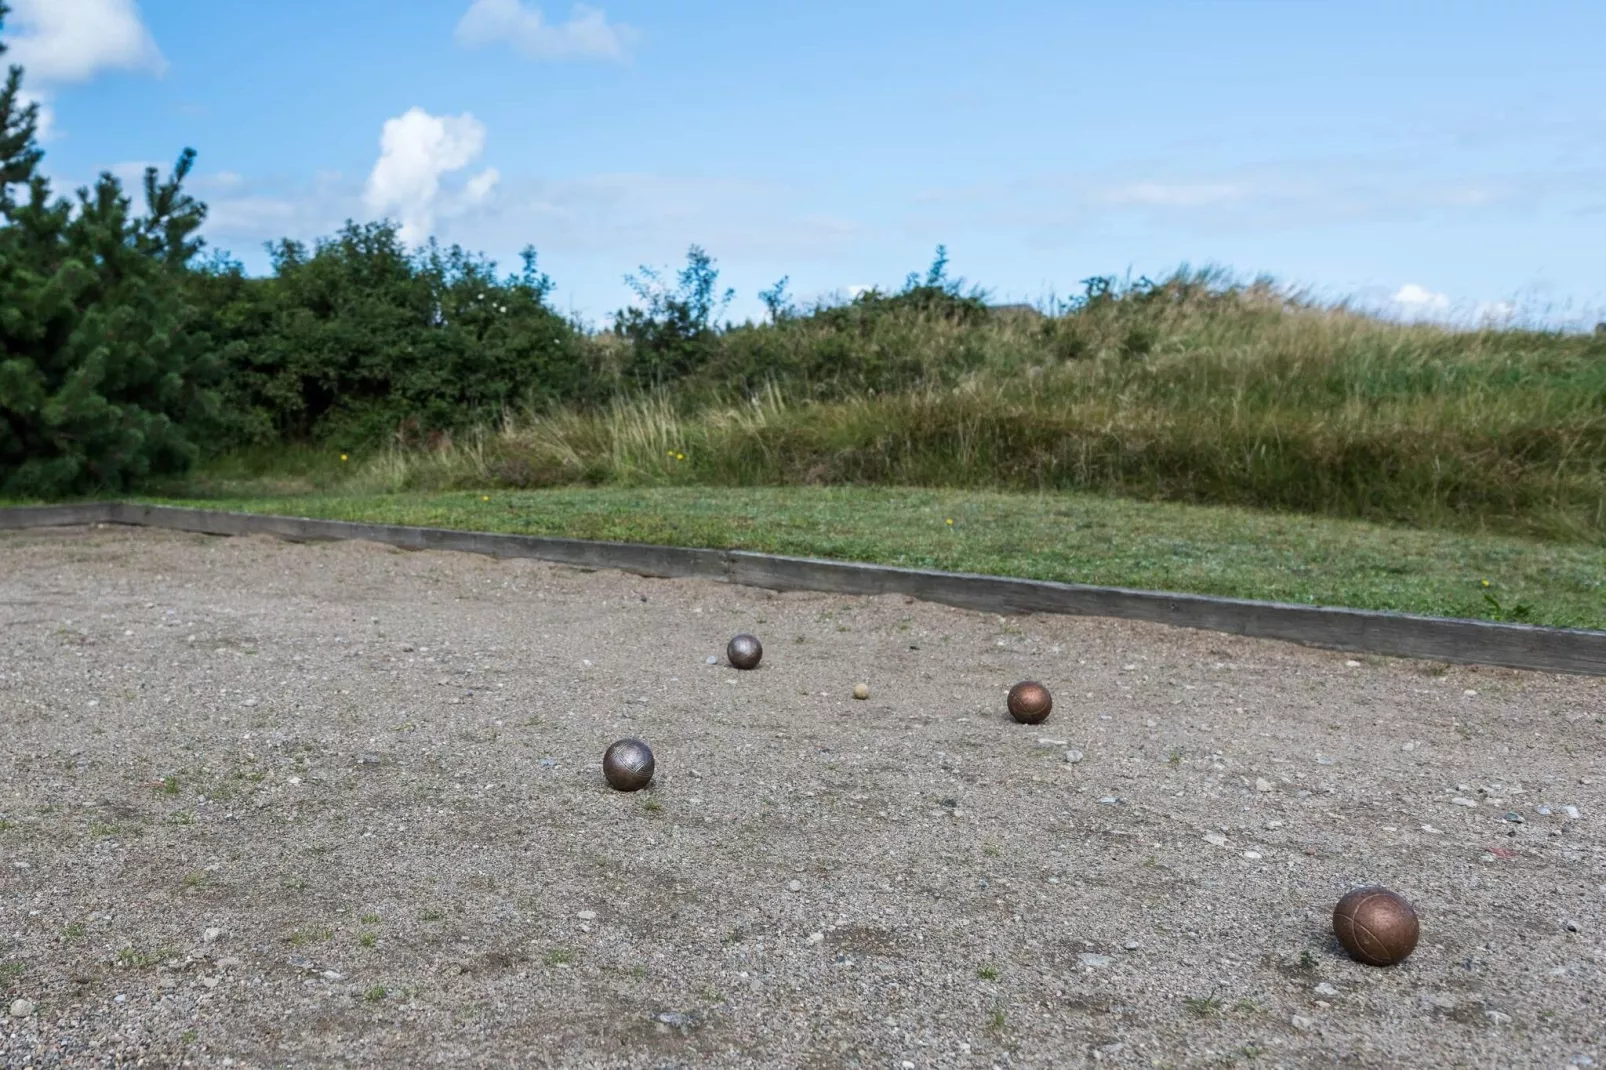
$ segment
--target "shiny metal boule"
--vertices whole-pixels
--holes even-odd
[[[762,646],[757,637],[750,634],[743,633],[732,638],[728,644],[727,655],[730,664],[737,669],[748,670],[757,667],[762,656]]]
[[[1335,935],[1352,957],[1365,964],[1379,967],[1394,965],[1409,956],[1417,944],[1420,931],[1417,915],[1408,901],[1388,888],[1369,886],[1355,889],[1343,897],[1334,909],[1333,924]]]
[[[1010,691],[1008,697],[1008,708],[1011,715],[1017,722],[1025,724],[1039,724],[1048,718],[1052,708],[1052,698],[1046,687],[1036,681],[1023,681],[1015,685]]]
[[[603,773],[610,786],[620,791],[634,791],[644,787],[652,780],[655,767],[654,755],[646,743],[636,738],[626,738],[613,743],[606,751],[603,757]]]

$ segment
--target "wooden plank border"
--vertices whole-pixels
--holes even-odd
[[[858,595],[898,594],[969,609],[1001,613],[1047,613],[1123,618],[1286,641],[1328,649],[1563,673],[1606,675],[1606,631],[1569,629],[1147,591],[729,551],[515,535],[120,503],[0,509],[0,529],[110,522],[220,535],[267,534],[294,541],[365,540],[416,550],[442,550],[539,559],[578,566],[670,578],[694,577],[778,590],[806,590]]]
[[[0,508],[0,530],[11,530],[38,527],[73,526],[109,522],[119,503],[105,502],[92,503]]]

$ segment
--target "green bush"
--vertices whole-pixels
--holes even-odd
[[[312,250],[288,239],[271,246],[272,276],[248,278],[238,263],[220,257],[202,266],[192,283],[207,337],[226,367],[229,437],[233,442],[263,444],[286,440],[353,443],[436,436],[499,417],[508,407],[584,401],[596,396],[598,375],[573,327],[546,305],[552,282],[537,269],[534,250],[524,251],[522,271],[498,281],[495,263],[454,246],[444,250],[433,242],[414,253],[405,248],[395,223],[348,223],[335,238],[318,241]]]
[[[183,471],[198,455],[185,425],[204,426],[214,410],[213,366],[191,332],[183,282],[187,264],[201,246],[194,236],[206,210],[180,190],[195,155],[187,149],[165,182],[152,167],[143,182],[148,214],[135,217],[117,179],[104,173],[92,189],[79,189],[77,203],[52,196],[49,182],[37,170],[43,155],[36,144],[37,104],[22,105],[20,68],[12,66],[0,97],[0,496],[30,498],[122,489],[145,475]],[[0,3],[0,24],[8,10]]]
[[[717,294],[718,272],[708,254],[695,244],[687,253],[687,264],[678,274],[672,288],[658,271],[644,266],[635,274],[625,276],[625,281],[637,295],[640,304],[615,313],[614,331],[629,344],[622,372],[628,384],[636,389],[660,389],[697,373],[717,350],[720,342],[716,320],[734,296],[733,289]]]

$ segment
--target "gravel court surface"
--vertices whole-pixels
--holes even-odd
[[[1606,1067],[1606,680],[1368,658],[1133,622],[988,615],[904,600],[774,592],[354,543],[305,545],[107,527],[0,533],[0,1004],[0,1066],[800,1066],[804,1067],[1297,1066]],[[1388,884],[1417,905],[1423,939],[1403,965],[1377,970],[1349,961],[1329,934],[1332,904],[1358,883]],[[634,795],[610,792],[599,773],[605,746],[626,734],[647,739],[658,757],[654,785]],[[1003,710],[1008,686],[1029,677],[1049,685],[1056,708],[1043,726],[1016,726]],[[725,641],[741,630],[764,638],[762,666],[742,674],[722,663]]]

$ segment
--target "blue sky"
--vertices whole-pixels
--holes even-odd
[[[1185,261],[1273,275],[1330,296],[1348,294],[1403,314],[1457,317],[1509,312],[1591,323],[1606,305],[1606,3],[1333,0],[1047,3],[1018,0],[779,4],[615,0],[589,7],[515,0],[338,0],[199,4],[174,0],[16,0],[4,36],[49,115],[47,170],[72,186],[107,168],[129,176],[192,145],[201,153],[194,189],[212,208],[207,237],[261,270],[265,240],[330,234],[344,219],[386,216],[513,264],[529,242],[557,283],[556,301],[598,322],[629,298],[621,277],[640,264],[676,267],[692,242],[706,246],[737,293],[736,315],[758,311],[757,292],[785,274],[802,298],[868,285],[895,286],[945,242],[953,271],[1009,300],[1068,293],[1091,273],[1163,273]]]

